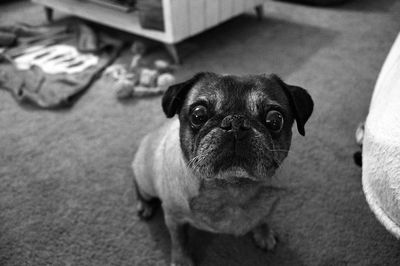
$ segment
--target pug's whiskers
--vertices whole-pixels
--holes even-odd
[[[188,166],[191,167],[196,167],[198,162],[200,161],[198,160],[201,156],[202,155],[198,155],[194,157],[188,161]]]
[[[267,148],[268,151],[273,152],[283,152],[294,153],[294,151],[282,149],[269,149]]]
[[[286,156],[285,156],[281,159],[279,159],[277,154],[273,153],[272,159],[277,166],[277,170],[278,169],[281,167],[282,163],[284,160]],[[269,151],[274,152],[284,152],[288,153],[289,151],[290,150],[279,149],[275,149],[274,143],[271,143],[272,147],[272,149],[267,148]]]
[[[201,154],[199,154],[191,159],[188,163],[188,167],[193,169],[193,170],[198,172],[200,171],[200,167],[202,164],[205,158],[205,156]]]

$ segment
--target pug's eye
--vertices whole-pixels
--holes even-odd
[[[281,113],[275,110],[271,110],[273,111],[269,111],[266,116],[266,125],[268,129],[275,133],[277,133],[282,129],[283,125],[283,117]]]
[[[193,126],[198,127],[204,124],[208,119],[208,111],[206,107],[202,105],[197,105],[193,110],[191,114],[191,122]]]

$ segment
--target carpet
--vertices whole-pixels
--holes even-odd
[[[361,169],[353,164],[352,154],[357,148],[354,139],[354,133],[358,123],[366,117],[372,91],[381,66],[400,28],[400,2],[393,0],[355,0],[339,7],[319,8],[272,1],[265,5],[266,18],[260,22],[250,13],[231,20],[211,30],[183,42],[178,47],[184,54],[184,62],[177,73],[178,81],[204,70],[225,73],[278,73],[285,81],[307,88],[315,101],[315,111],[306,127],[306,138],[301,137],[295,131],[291,153],[285,163],[281,181],[294,191],[292,196],[284,198],[273,217],[272,225],[281,237],[276,252],[265,253],[255,248],[249,236],[239,237],[212,234],[193,229],[189,231],[194,260],[200,265],[400,265],[400,243],[381,226],[367,206],[361,187]],[[131,183],[131,160],[141,137],[164,121],[159,98],[137,99],[123,103],[117,102],[111,83],[100,79],[70,110],[48,111],[20,108],[6,91],[0,90],[0,265],[167,265],[169,261],[169,239],[160,210],[150,223],[139,221],[135,214]],[[41,8],[26,1],[14,1],[0,5],[0,24],[19,22],[44,23],[44,15]]]

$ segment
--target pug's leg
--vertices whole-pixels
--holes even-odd
[[[189,254],[187,246],[187,224],[179,222],[170,215],[166,213],[165,217],[165,221],[170,234],[171,242],[171,266],[193,266],[194,264]]]
[[[136,193],[137,203],[136,209],[139,217],[140,218],[144,220],[149,220],[154,214],[156,210],[159,203],[156,198],[146,197],[144,193],[140,191],[140,188],[134,178],[133,180],[134,188]]]
[[[268,251],[272,251],[276,247],[277,243],[278,242],[276,233],[269,227],[267,223],[262,223],[254,229],[253,228],[252,235],[253,233],[253,238],[257,246],[262,249]]]

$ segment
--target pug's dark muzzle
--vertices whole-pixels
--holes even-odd
[[[276,158],[278,154],[274,154],[272,141],[263,136],[259,133],[251,126],[251,122],[243,115],[229,115],[224,118],[219,127],[215,127],[206,135],[201,140],[198,144],[196,152],[196,156],[192,159],[190,164],[192,168],[203,176],[210,178],[227,178],[231,180],[237,178],[246,178],[254,180],[259,180],[271,177],[275,171],[279,167],[279,163]]]

